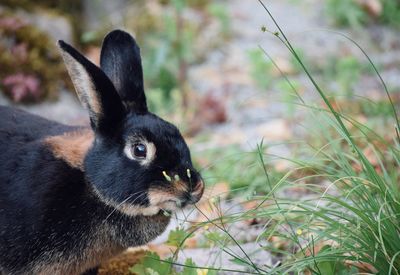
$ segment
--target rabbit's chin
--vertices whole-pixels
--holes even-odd
[[[170,213],[177,211],[180,208],[175,204],[177,203],[170,201],[155,206],[143,207],[132,205],[124,204],[126,205],[121,205],[119,208],[120,211],[128,215],[135,216],[140,215],[147,216],[151,216],[156,215],[160,213],[160,211]]]
[[[114,208],[126,215],[131,216],[136,216],[140,215],[145,216],[151,216],[159,214],[161,212],[167,212],[169,213],[174,212],[179,209],[176,205],[177,204],[168,202],[166,203],[161,204],[163,205],[150,206],[146,207],[134,205],[127,203],[125,203],[117,205],[113,205]]]
[[[178,206],[177,208],[176,202],[171,201],[167,201],[159,205],[146,207],[142,207],[141,209],[135,209],[135,212],[138,214],[145,216],[152,216],[157,214],[161,212],[159,211],[170,213],[177,211],[179,208]]]
[[[139,215],[147,216],[151,216],[155,215],[159,213],[161,209],[159,207],[155,206],[150,206],[145,208],[139,209],[136,211],[134,212],[138,213],[135,215],[141,214]]]
[[[131,216],[136,216],[140,215],[145,216],[151,216],[159,214],[161,212],[167,212],[169,213],[177,211],[179,208],[177,206],[175,201],[166,201],[168,202],[164,202],[157,205],[151,205],[147,207],[140,206],[127,203],[117,204],[113,204],[112,206],[118,210],[126,215]]]
[[[149,206],[146,207],[129,203],[128,202],[118,203],[111,199],[108,199],[104,196],[95,188],[93,188],[94,192],[100,201],[109,206],[126,215],[131,216],[136,216],[140,215],[145,216],[151,216],[156,215],[160,213],[160,211],[171,213],[177,211],[180,207],[177,206],[180,205],[179,200],[173,197],[157,197],[160,199],[156,201],[151,201]]]

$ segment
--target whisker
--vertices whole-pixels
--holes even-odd
[[[110,213],[103,221],[103,223],[106,222],[109,217],[111,217],[112,214],[124,203],[130,199],[133,195],[128,196],[125,200],[124,200],[116,206],[114,208]]]
[[[144,191],[139,191],[130,195],[125,199],[117,205],[114,208],[110,213],[104,220],[103,222],[105,222],[117,211],[119,207],[130,199],[135,195],[139,194],[135,199],[135,200],[130,203],[133,203],[138,199],[142,197],[142,196],[146,194],[146,192]]]

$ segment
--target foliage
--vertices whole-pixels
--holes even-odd
[[[241,262],[249,274],[356,274],[364,273],[391,274],[400,274],[400,185],[400,151],[399,120],[394,104],[384,82],[382,83],[388,96],[387,115],[391,113],[390,122],[397,127],[386,127],[383,133],[378,133],[368,122],[360,122],[337,109],[333,102],[329,101],[327,94],[318,84],[278,25],[276,25],[282,35],[280,39],[296,59],[314,86],[322,101],[314,105],[302,104],[310,113],[310,124],[307,129],[308,136],[300,146],[302,150],[298,156],[290,160],[296,167],[283,174],[271,177],[271,164],[274,159],[265,153],[261,144],[255,154],[251,154],[244,165],[245,154],[232,153],[238,157],[221,171],[216,172],[215,176],[235,174],[233,178],[243,178],[243,186],[247,182],[251,189],[253,179],[258,179],[268,186],[265,193],[251,194],[249,199],[257,203],[255,207],[242,213],[226,214],[213,219],[209,218],[207,224],[220,230],[219,234],[207,233],[208,240],[229,251],[221,240],[228,239],[239,247],[242,247],[229,232],[229,225],[254,218],[267,221],[257,241],[266,240],[270,242],[262,247],[283,260],[275,266],[258,265],[252,262],[251,255],[241,257],[234,255],[235,262]],[[306,190],[308,196],[299,199],[287,196],[293,190]],[[380,76],[375,65],[371,62],[372,69]],[[348,66],[347,62],[352,63],[346,59],[343,66]],[[259,166],[253,171],[248,167]],[[223,162],[230,158],[224,156]]]
[[[223,37],[227,39],[230,36],[231,32],[230,21],[230,17],[225,6],[222,4],[214,3],[207,6],[207,10],[211,16],[215,17],[219,21],[220,25],[220,31]]]
[[[371,22],[377,22],[391,25],[395,27],[400,27],[400,3],[396,0],[380,0],[366,1],[344,0],[336,1],[338,0],[328,0],[327,3],[326,10],[329,17],[333,19],[335,23],[341,26],[346,26],[359,27]]]
[[[203,55],[207,53],[213,46],[217,45],[217,40],[229,37],[229,17],[224,7],[218,4],[211,3],[211,1],[198,0],[192,1],[175,0],[171,1],[161,1],[161,5],[142,3],[136,4],[134,13],[129,17],[135,20],[127,20],[127,26],[135,31],[136,37],[142,49],[144,74],[146,85],[163,93],[163,98],[168,104],[171,103],[171,94],[174,89],[178,89],[183,99],[181,102],[185,110],[188,104],[190,88],[187,79],[187,71],[189,66],[201,62]],[[218,32],[222,34],[211,43],[204,43],[204,33],[213,21],[217,21],[219,26]],[[189,16],[196,18],[193,20],[188,20]],[[198,47],[202,45],[205,47]]]
[[[169,234],[167,242],[167,244],[177,247],[181,246],[184,242],[187,236],[187,234],[185,230],[181,228],[176,228],[176,229],[171,231]]]
[[[255,49],[253,50],[248,51],[248,57],[250,64],[250,74],[258,86],[262,89],[267,89],[272,86],[271,85],[273,78],[272,80],[271,72],[274,66],[272,62],[266,60],[264,55],[262,51],[258,49]]]
[[[334,22],[339,25],[359,26],[366,23],[368,19],[368,15],[356,1],[352,0],[339,0],[341,1],[333,0],[328,0],[326,9],[329,17],[333,18]]]
[[[2,0],[2,4],[11,8],[21,8],[25,9],[30,10],[40,7],[41,8],[45,8],[58,9],[68,13],[72,12],[73,10],[77,10],[81,9],[81,5],[82,5],[81,1],[77,0],[62,1],[58,0],[38,0],[34,2],[33,2],[29,0]]]
[[[141,261],[130,268],[130,272],[135,274],[146,275],[166,275],[164,274],[173,275],[197,275],[201,274],[208,275],[217,275],[217,272],[214,270],[205,270],[198,268],[192,258],[187,258],[183,264],[183,268],[179,271],[174,268],[175,262],[172,256],[162,261],[158,254],[154,252],[147,252],[144,258],[141,259]],[[171,245],[176,247],[181,248],[189,234],[182,229],[178,228],[170,232],[167,243]]]
[[[336,81],[337,87],[337,92],[344,94],[348,98],[352,96],[353,94],[354,85],[358,82],[363,71],[363,66],[358,60],[358,59],[352,56],[343,56],[345,57],[337,58],[333,57],[329,58],[325,68],[323,68],[323,74],[326,81],[333,79]]]
[[[281,226],[275,226],[265,235],[270,236],[275,235],[285,239],[296,252],[292,254],[286,250],[274,250],[287,255],[287,260],[279,266],[269,270],[269,274],[280,274],[295,271],[299,272],[307,270],[315,274],[335,274],[339,273],[352,274],[356,271],[361,272],[377,272],[381,274],[398,274],[400,270],[400,225],[398,216],[400,212],[400,196],[398,183],[400,179],[400,150],[399,146],[400,138],[397,130],[392,129],[390,138],[386,139],[365,125],[336,111],[324,92],[316,82],[278,25],[276,23],[285,45],[298,61],[321,97],[327,109],[310,106],[314,125],[317,129],[311,133],[319,136],[320,145],[308,144],[313,153],[311,159],[293,159],[298,168],[284,176],[275,186],[273,192],[261,201],[272,200],[273,204],[266,208],[257,207],[257,217],[269,217]],[[293,200],[279,196],[280,190],[290,188],[296,184],[298,189],[299,182],[304,182],[303,186],[315,194],[311,199]],[[324,188],[311,182],[307,184],[312,177],[317,177],[322,181],[328,182],[328,186]],[[391,102],[392,114],[398,130],[399,124],[395,107]],[[303,169],[315,172],[299,179],[299,172]],[[261,163],[265,167],[265,158],[260,150]],[[264,6],[268,14],[273,18],[268,9]],[[279,231],[284,226],[288,231]],[[367,149],[373,152],[367,154]],[[386,93],[390,96],[385,86]],[[375,65],[371,63],[375,71]]]
[[[46,11],[57,14],[61,14],[68,17],[69,20],[72,24],[75,31],[76,39],[80,36],[83,31],[82,17],[83,5],[83,1],[77,0],[38,0],[34,1],[26,0],[2,0],[1,4],[9,8],[14,11],[17,10],[24,10],[28,12],[33,12],[37,10]]]
[[[156,253],[152,252],[148,252],[145,257],[141,260],[141,262],[137,264],[130,269],[130,272],[137,274],[150,275],[155,275],[170,274],[171,266],[171,264],[165,262],[161,262],[159,257]]]
[[[45,97],[55,97],[55,93],[58,89],[60,84],[70,86],[65,68],[61,59],[54,45],[47,35],[36,28],[27,24],[18,16],[4,12],[0,14],[0,47],[0,65],[1,69],[0,74],[1,83],[0,84],[5,93],[13,100],[17,102],[28,102],[37,101]]]
[[[400,5],[399,1],[393,0],[381,0],[383,4],[383,10],[382,15],[380,19],[382,22],[390,24],[396,27],[400,27]]]
[[[258,151],[256,150],[248,152],[244,151],[236,145],[231,146],[218,149],[213,149],[205,151],[203,150],[199,156],[194,151],[194,159],[200,158],[209,163],[202,171],[202,176],[207,184],[212,185],[219,182],[227,182],[231,186],[233,194],[237,193],[242,195],[249,196],[256,192],[268,192],[265,187],[265,177],[263,173],[263,168],[258,165],[254,160],[257,159]],[[283,174],[274,170],[273,166],[268,166],[270,173],[270,178],[274,181],[280,178]]]

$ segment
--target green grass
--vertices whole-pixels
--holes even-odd
[[[382,83],[388,99],[383,110],[390,123],[382,132],[376,131],[369,122],[360,123],[348,114],[340,113],[329,100],[327,94],[316,81],[266,6],[259,1],[274,22],[279,34],[275,35],[291,53],[313,85],[321,100],[312,104],[299,100],[297,108],[307,108],[309,115],[307,130],[307,135],[302,142],[295,145],[302,150],[290,160],[295,167],[283,174],[273,172],[273,157],[265,154],[264,145],[260,144],[255,152],[245,153],[236,151],[224,152],[222,157],[214,158],[213,165],[203,171],[209,179],[216,178],[236,183],[237,189],[244,188],[257,192],[245,192],[247,200],[254,200],[258,206],[244,212],[211,218],[199,210],[207,219],[187,231],[177,230],[173,235],[178,254],[187,238],[200,231],[209,240],[209,245],[218,247],[232,256],[232,261],[241,265],[244,270],[237,270],[226,267],[220,268],[210,267],[196,267],[195,260],[187,264],[179,264],[191,269],[208,270],[213,273],[224,271],[229,273],[252,274],[400,274],[400,152],[399,121],[395,107],[386,86],[374,64],[365,52],[361,50]],[[252,256],[245,253],[241,256],[232,252],[227,245],[235,245],[241,249],[242,245],[229,231],[229,227],[235,223],[256,218],[266,223],[257,241],[267,240],[269,244],[260,248],[268,251],[281,260],[278,265],[270,266],[254,263]],[[308,194],[303,198],[294,198],[287,195],[290,191],[300,189]],[[161,262],[176,265],[176,254],[173,257]],[[213,207],[219,209],[219,200],[214,200]],[[221,156],[221,152],[216,152],[214,156]],[[288,85],[295,90],[297,85]],[[381,108],[376,111],[378,116]]]
[[[356,1],[350,0],[328,0],[326,4],[326,13],[334,22],[336,24],[340,26],[360,27],[367,24],[372,23],[377,23],[386,24],[398,28],[400,27],[400,2],[396,0],[381,0],[377,1],[381,8],[379,9],[374,9],[375,11],[371,13],[364,7]]]
[[[194,159],[199,157],[209,160],[209,164],[201,169],[202,176],[206,183],[211,186],[217,183],[224,182],[229,184],[233,196],[239,193],[247,197],[255,192],[267,192],[265,186],[265,178],[263,172],[263,168],[254,160],[258,158],[258,149],[249,152],[243,151],[237,144],[219,149],[212,149],[200,152],[194,153]],[[275,170],[273,165],[269,165],[270,177],[273,181],[277,181],[282,177],[282,173]]]

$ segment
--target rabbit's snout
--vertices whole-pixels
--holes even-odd
[[[180,201],[177,205],[178,207],[182,208],[190,204],[194,204],[198,202],[201,198],[204,191],[204,184],[202,180],[199,180],[195,185],[195,187],[187,192],[186,191],[180,199]]]
[[[182,203],[182,208],[188,204],[194,204],[199,201],[204,191],[204,183],[201,178],[198,172],[194,171],[195,170],[186,169],[186,174],[187,175],[183,176],[184,180],[179,180],[174,183],[176,190],[182,190],[183,194],[180,199]],[[174,178],[176,179],[180,179],[179,175],[175,175]]]
[[[204,190],[204,183],[200,178],[196,183],[194,187],[188,195],[188,199],[189,203],[193,204],[199,201],[201,198],[203,194]]]
[[[184,207],[189,204],[194,204],[198,202],[201,198],[204,191],[204,182],[200,179],[199,175],[195,177],[189,178],[188,182],[181,180],[173,182],[172,181],[173,188],[179,193],[181,193],[180,197],[179,195],[179,200],[181,205],[178,205],[178,207]]]
[[[149,200],[151,205],[160,207],[160,208],[169,210],[173,210],[184,207],[188,205],[197,203],[201,198],[203,194],[204,190],[204,183],[198,173],[192,170],[187,169],[185,175],[181,172],[179,177],[179,174],[175,173],[168,173],[165,171],[162,172],[165,179],[168,183],[168,186],[163,186],[153,187],[149,194]]]

